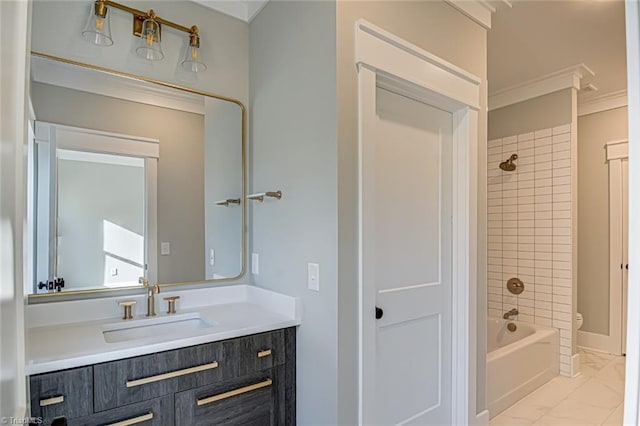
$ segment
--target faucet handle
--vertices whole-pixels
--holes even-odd
[[[133,319],[132,312],[132,306],[136,304],[138,302],[131,300],[133,301],[123,301],[119,302],[119,305],[124,307],[123,321],[124,320],[128,320]]]
[[[174,314],[176,313],[175,306],[175,301],[181,297],[179,296],[169,296],[164,298],[168,303],[168,309],[167,314]]]
[[[138,281],[140,285],[141,283],[144,287],[148,287],[149,285],[149,280],[146,278],[142,276],[140,276]]]

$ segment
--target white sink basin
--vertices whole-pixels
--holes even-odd
[[[209,321],[201,317],[199,313],[190,313],[150,318],[138,319],[109,324],[103,326],[102,331],[105,342],[112,343],[156,337],[160,339],[184,335],[192,331],[209,328],[215,325],[215,322]]]

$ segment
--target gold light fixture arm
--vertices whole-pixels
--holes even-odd
[[[197,26],[187,27],[162,18],[158,16],[151,10],[147,12],[130,7],[126,5],[109,0],[99,0],[102,4],[130,13],[135,17],[134,21],[140,21],[140,30],[142,29],[141,24],[144,19],[153,15],[153,19],[160,24],[168,26],[191,35],[198,35],[198,30]],[[136,26],[134,22],[134,35]],[[135,34],[139,36],[139,33]]]

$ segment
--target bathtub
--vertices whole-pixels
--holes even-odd
[[[557,329],[543,326],[517,322],[517,329],[514,333],[507,330],[508,321],[501,319],[489,318],[487,330],[487,397],[488,407],[491,417],[493,417],[559,374],[559,333]]]

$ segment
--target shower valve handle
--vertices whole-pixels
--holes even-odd
[[[376,306],[375,309],[375,315],[376,319],[381,319],[383,317],[384,313],[382,309]]]

